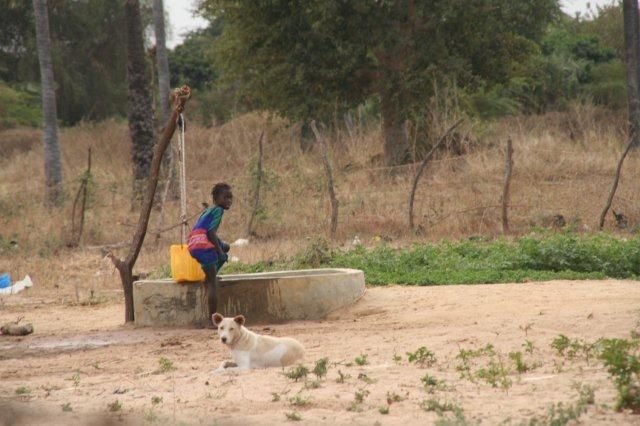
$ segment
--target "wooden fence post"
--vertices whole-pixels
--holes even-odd
[[[503,233],[505,234],[509,233],[508,212],[508,207],[510,203],[510,188],[512,172],[513,162],[512,157],[513,153],[512,141],[510,137],[507,141],[506,157],[505,162],[504,182],[502,200],[502,219]]]
[[[324,139],[319,132],[316,126],[315,120],[312,120],[310,125],[320,147],[321,154],[327,181],[327,186],[331,204],[331,236],[334,237],[337,229],[338,215],[338,201],[335,195],[332,172],[332,168],[328,158],[327,149]]]

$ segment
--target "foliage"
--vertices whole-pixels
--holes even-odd
[[[434,353],[423,346],[418,349],[414,352],[407,352],[408,361],[411,363],[416,363],[422,367],[426,367],[431,366],[436,363],[436,358]]]
[[[0,80],[0,130],[20,126],[37,126],[41,125],[42,119],[40,104],[40,96],[39,87],[33,84],[26,83],[18,84],[19,83],[9,84]]]
[[[366,354],[361,354],[355,358],[355,363],[360,366],[363,366],[369,363],[367,357],[368,359],[368,355]]]
[[[572,404],[565,404],[561,402],[549,406],[547,413],[543,416],[531,418],[527,424],[530,426],[547,425],[552,426],[563,426],[572,421],[576,420],[586,411],[588,406],[595,404],[594,391],[592,387],[580,385],[573,386],[578,391],[579,395],[578,400]]]
[[[325,376],[326,376],[327,372],[328,358],[324,357],[316,361],[314,368],[312,371],[317,378],[320,379]]]
[[[482,80],[492,83],[506,80],[514,61],[522,61],[535,50],[534,40],[540,39],[548,22],[558,15],[559,8],[555,0],[516,1],[500,0],[486,0],[469,3],[462,0],[412,3],[362,0],[336,3],[330,2],[293,3],[281,0],[267,3],[250,1],[206,0],[201,3],[201,12],[212,21],[224,20],[223,30],[216,45],[216,57],[220,57],[225,81],[239,87],[241,97],[249,98],[256,105],[296,120],[314,118],[327,119],[358,105],[377,94],[394,114],[402,119],[426,107],[425,101],[433,90],[435,81],[454,77],[458,85],[472,87]]]
[[[287,372],[285,374],[286,377],[293,380],[297,382],[299,379],[306,378],[309,372],[308,368],[303,365],[299,365],[293,368],[292,368]]]
[[[165,373],[168,372],[172,371],[176,369],[172,361],[165,357],[161,357],[158,362],[160,367],[159,372]]]
[[[360,247],[347,251],[331,251],[327,245],[314,243],[308,251],[288,261],[269,264],[263,262],[250,265],[235,263],[228,266],[229,273],[242,272],[257,272],[314,267],[343,267],[363,270],[368,284],[375,285],[397,284],[420,285],[433,285],[540,281],[556,279],[577,279],[634,278],[640,276],[640,237],[621,239],[609,234],[581,235],[569,233],[552,234],[531,234],[511,242],[501,239],[493,241],[443,241],[437,244],[421,244],[407,248],[395,249],[383,244],[370,249]]]
[[[618,394],[615,408],[618,410],[626,409],[630,409],[636,414],[640,413],[640,340],[634,339],[630,340],[622,339],[604,339],[602,343],[602,350],[600,354],[600,358],[603,362],[614,382],[616,386]]]

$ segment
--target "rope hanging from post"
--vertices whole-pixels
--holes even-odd
[[[178,139],[178,143],[180,167],[180,193],[181,213],[180,217],[181,225],[181,243],[186,245],[186,239],[188,234],[187,213],[186,188],[186,174],[185,151],[185,130],[186,124],[183,115],[180,114],[177,121],[177,124],[179,128]]]

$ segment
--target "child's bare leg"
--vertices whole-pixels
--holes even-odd
[[[217,312],[217,304],[218,300],[217,295],[217,273],[215,265],[213,265],[206,269],[205,270],[205,283],[207,296],[208,318],[208,323],[209,327],[216,328],[212,321],[212,315]]]

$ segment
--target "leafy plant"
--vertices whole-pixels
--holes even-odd
[[[432,376],[428,374],[424,374],[426,375],[421,378],[421,383],[422,381],[423,385],[429,394],[435,392],[435,390],[439,389],[443,386],[443,382]]]
[[[302,416],[297,412],[293,411],[295,412],[285,413],[287,420],[294,421],[300,421],[302,420]]]
[[[70,402],[68,402],[66,403],[61,405],[62,411],[65,412],[72,412],[73,410]]]
[[[407,352],[408,361],[419,365],[422,367],[426,367],[431,366],[436,363],[436,358],[434,353],[426,348],[423,346],[419,348],[414,352]]]
[[[516,371],[520,374],[524,373],[531,370],[532,366],[526,364],[526,363],[523,358],[523,354],[519,351],[515,352],[510,352],[509,355],[510,359],[514,362],[516,369]]]
[[[15,390],[16,395],[27,395],[31,393],[31,389],[28,387],[24,386],[20,386]]]
[[[304,397],[298,394],[293,397],[289,398],[289,403],[294,406],[304,406],[308,403],[309,399],[309,397]]]
[[[280,394],[276,392],[272,392],[271,395],[272,395],[272,399],[271,402],[276,402],[280,401]]]
[[[615,410],[630,409],[635,413],[640,413],[640,355],[639,353],[640,341],[635,339],[631,340],[621,339],[606,339],[602,341],[602,350],[599,356],[611,377],[612,377],[617,389],[617,400],[615,406]]]
[[[525,352],[529,353],[527,354],[532,354],[535,349],[534,341],[526,340],[524,344],[522,345],[525,349]]]
[[[357,357],[354,360],[357,365],[362,366],[368,364],[368,355],[366,354],[362,354]]]
[[[389,414],[389,406],[380,406],[378,410],[380,414],[386,415]]]
[[[152,405],[157,405],[163,402],[163,397],[155,396],[154,395],[151,399]]]
[[[160,367],[159,372],[165,373],[168,372],[175,370],[175,368],[172,361],[165,357],[161,357],[158,362],[159,362]]]
[[[563,356],[565,351],[569,347],[571,343],[570,339],[566,336],[562,334],[561,334],[555,338],[554,339],[551,344],[552,349],[553,348],[557,350],[558,355]]]
[[[359,404],[363,403],[365,398],[369,395],[369,391],[365,389],[360,389],[355,392],[354,397],[354,401]]]
[[[481,368],[476,372],[476,376],[481,379],[492,385],[492,387],[500,387],[506,390],[513,384],[509,376],[509,372],[500,359],[497,362],[493,357],[486,368]]]
[[[292,368],[287,372],[285,374],[286,377],[293,380],[297,382],[299,380],[303,378],[306,378],[309,372],[308,368],[301,364],[297,366],[293,368]]]
[[[327,375],[328,358],[325,357],[320,359],[316,362],[313,370],[312,371],[317,378],[320,379],[325,376]]]

